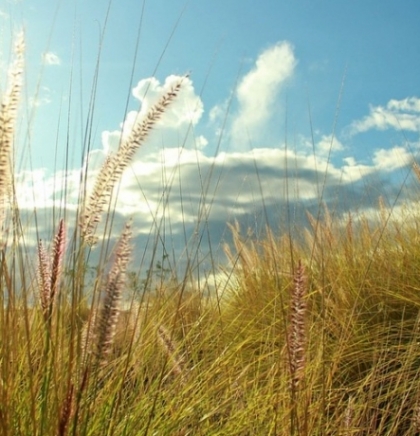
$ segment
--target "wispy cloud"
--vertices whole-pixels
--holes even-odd
[[[52,101],[51,95],[51,91],[48,87],[44,86],[42,86],[39,91],[37,95],[34,97],[30,97],[29,100],[29,104],[33,107],[38,107],[50,104]]]
[[[45,52],[47,53],[43,53],[42,57],[43,61],[46,65],[59,65],[61,64],[61,60],[58,55],[52,52]]]
[[[411,131],[420,131],[420,99],[416,97],[412,97],[401,100],[392,99],[384,106],[370,106],[369,114],[360,120],[357,120],[352,123],[349,129],[349,133],[352,135],[374,129],[375,130],[382,130],[391,129]]]

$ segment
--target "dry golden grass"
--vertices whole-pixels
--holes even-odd
[[[288,228],[279,233],[267,228],[264,238],[257,239],[248,231],[244,237],[238,222],[230,226],[234,244],[226,246],[228,283],[221,298],[192,284],[188,270],[184,279],[155,282],[155,289],[140,288],[124,310],[120,300],[133,293],[126,275],[132,255],[131,224],[127,224],[110,256],[107,250],[108,239],[97,243],[100,254],[90,279],[87,268],[97,225],[116,186],[133,155],[182,87],[182,80],[163,96],[143,121],[139,119],[114,156],[110,155],[99,174],[90,197],[81,199],[82,208],[74,234],[66,237],[68,223],[60,219],[50,255],[45,240],[34,254],[24,243],[17,209],[11,239],[23,242],[4,246],[0,252],[0,280],[2,303],[0,310],[0,434],[5,435],[265,435],[413,435],[419,433],[420,248],[418,242],[418,211],[414,210],[405,220],[392,221],[387,205],[380,200],[377,221],[351,213],[346,220],[337,220],[325,206],[322,219],[308,215],[309,226],[292,239]],[[18,42],[9,88],[2,100],[0,119],[0,196],[6,198],[14,176],[10,158],[23,60],[23,42]],[[37,269],[38,282],[29,275]]]

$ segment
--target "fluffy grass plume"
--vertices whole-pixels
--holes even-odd
[[[186,384],[187,372],[187,368],[183,356],[179,354],[178,347],[175,341],[172,336],[166,328],[162,325],[160,325],[157,330],[158,339],[164,351],[168,358],[170,365],[171,372],[179,378],[182,384]]]
[[[51,315],[55,298],[58,294],[63,265],[66,241],[66,230],[64,220],[61,218],[57,233],[54,239],[52,251],[52,261],[49,257],[41,240],[38,245],[38,255],[39,259],[38,272],[38,283],[41,306],[46,321]]]
[[[4,231],[3,227],[6,216],[7,207],[11,204],[12,182],[12,154],[14,135],[14,129],[16,122],[20,97],[22,86],[22,78],[24,70],[24,55],[25,45],[23,32],[20,32],[16,38],[14,53],[15,59],[10,68],[9,73],[7,90],[1,99],[0,114],[0,228]]]
[[[57,436],[64,436],[68,434],[69,423],[71,417],[73,406],[74,387],[71,383],[68,392],[64,400],[61,410],[59,423],[58,427]]]
[[[143,144],[153,127],[162,116],[172,102],[181,90],[183,78],[170,88],[149,110],[144,119],[137,118],[131,131],[127,138],[122,140],[116,153],[108,156],[99,172],[92,191],[81,215],[80,225],[83,239],[90,245],[94,244],[96,240],[94,236],[95,229],[100,220],[101,214],[108,203],[114,187],[129,164],[138,148]]]
[[[307,340],[307,331],[306,327],[307,321],[307,305],[306,301],[307,295],[306,280],[304,267],[300,260],[293,278],[294,285],[292,289],[291,300],[289,335],[289,359],[291,378],[291,386],[294,391],[303,378],[305,367],[305,356]]]
[[[130,254],[131,250],[129,244],[131,236],[131,224],[127,223],[115,251],[113,263],[104,287],[104,298],[101,310],[97,318],[96,356],[101,363],[105,363],[107,355],[110,351],[112,346],[120,311],[120,303],[125,284],[125,277],[127,265],[130,259]]]

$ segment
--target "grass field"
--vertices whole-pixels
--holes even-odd
[[[336,219],[325,205],[317,216],[307,215],[307,223],[291,235],[288,229],[268,229],[258,239],[234,222],[229,225],[233,244],[225,244],[226,265],[211,272],[222,279],[213,290],[192,280],[193,261],[182,278],[160,265],[143,280],[129,263],[133,256],[132,223],[127,221],[114,248],[108,247],[112,231],[112,195],[133,156],[183,87],[182,79],[163,95],[145,118],[135,122],[131,133],[105,162],[89,192],[81,190],[76,227],[56,216],[54,240],[40,242],[35,252],[25,246],[25,225],[14,190],[13,143],[24,70],[24,40],[18,37],[7,89],[2,96],[0,118],[0,197],[2,230],[0,292],[0,425],[1,435],[323,435],[420,435],[420,253],[417,209],[407,208],[395,219],[379,197],[376,216],[350,213],[346,220]],[[414,175],[420,174],[416,165],[412,166]],[[92,258],[93,249],[102,254]]]

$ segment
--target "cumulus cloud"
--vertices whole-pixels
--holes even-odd
[[[163,220],[170,223],[170,233],[175,236],[183,234],[189,228],[190,236],[200,222],[212,227],[226,227],[226,223],[232,219],[247,220],[260,214],[264,208],[275,222],[281,212],[291,204],[300,205],[304,210],[319,202],[319,182],[324,192],[324,200],[328,202],[338,197],[342,208],[350,207],[350,192],[353,197],[353,206],[362,210],[366,207],[370,207],[371,203],[361,204],[362,196],[356,194],[365,190],[366,177],[375,173],[380,179],[380,170],[385,176],[405,163],[409,156],[401,146],[388,150],[378,150],[369,163],[361,164],[352,157],[346,157],[341,165],[334,165],[325,155],[314,158],[312,154],[284,149],[260,148],[243,152],[222,152],[215,156],[210,157],[200,150],[177,148],[161,149],[154,161],[135,160],[122,177],[115,200],[115,209],[117,213],[116,227],[129,218],[134,218],[134,227],[138,235],[148,236],[153,227]],[[21,209],[56,210],[65,206],[70,213],[74,214],[78,204],[80,172],[76,170],[49,175],[44,171],[20,174],[17,181],[17,193]],[[215,243],[220,235],[216,234]],[[90,177],[95,177],[95,170]]]
[[[16,194],[18,199],[19,207],[25,210],[31,210],[40,209],[51,210],[55,208],[64,207],[69,210],[76,210],[78,203],[80,175],[80,170],[65,171],[59,171],[51,175],[44,168],[31,171],[22,171],[15,176],[16,180]],[[66,192],[66,199],[63,198],[63,192]]]
[[[341,168],[343,176],[347,183],[353,183],[361,180],[365,177],[374,172],[375,170],[374,166],[366,164],[362,164],[357,162],[354,157],[347,157],[343,159],[344,164]]]
[[[320,138],[315,140],[315,144],[312,143],[313,139],[300,136],[301,147],[311,151],[314,147],[317,155],[322,156],[327,156],[345,150],[345,147],[343,143],[333,135],[321,135]]]
[[[185,224],[193,225],[199,217],[205,215],[207,220],[226,222],[231,218],[252,214],[261,206],[261,191],[264,196],[265,206],[269,207],[293,199],[293,195],[286,190],[286,177],[291,185],[299,186],[299,199],[315,199],[317,195],[314,179],[317,176],[312,158],[289,151],[274,149],[257,149],[244,152],[223,152],[213,157],[206,156],[202,151],[179,148],[161,150],[155,162],[134,161],[130,168],[123,175],[116,200],[116,209],[120,215],[126,217],[135,217],[135,225],[139,232],[147,234],[152,223],[164,214],[171,218],[173,232],[178,233]],[[78,203],[80,172],[76,170],[48,175],[44,169],[40,171],[21,173],[17,180],[17,190],[20,207],[24,209],[52,209],[62,206],[63,193],[66,192],[66,206],[74,211]],[[338,183],[341,174],[337,168],[329,167],[330,179]],[[327,167],[326,161],[318,161],[318,171],[325,171]],[[292,174],[287,172],[287,165],[296,165],[297,171]],[[90,177],[95,177],[97,172],[93,172]],[[39,193],[34,197],[33,192]]]
[[[203,114],[204,108],[200,97],[196,95],[191,79],[187,77],[183,81],[182,89],[177,98],[171,105],[169,110],[165,111],[165,118],[159,123],[164,123],[166,127],[178,128],[182,125],[197,124]],[[133,90],[133,96],[141,102],[141,109],[139,116],[145,115],[151,106],[159,99],[162,94],[180,80],[179,76],[172,75],[166,78],[163,85],[155,78],[151,78],[140,80]]]
[[[347,157],[339,164],[329,161],[327,156],[314,156],[303,148],[294,150],[279,148],[259,148],[243,152],[239,151],[221,152],[215,156],[207,156],[204,150],[174,147],[162,149],[150,160],[135,159],[123,176],[114,197],[111,210],[115,211],[110,232],[111,238],[117,238],[127,220],[132,218],[137,260],[144,255],[146,264],[151,261],[154,243],[174,254],[178,265],[187,265],[188,253],[199,253],[204,259],[211,248],[213,259],[223,254],[219,248],[225,237],[229,240],[228,222],[238,220],[242,226],[261,230],[267,223],[276,230],[278,225],[288,219],[297,227],[304,225],[305,210],[316,215],[321,191],[326,205],[332,205],[336,217],[344,216],[347,210],[369,211],[377,197],[385,191],[392,197],[388,179],[405,161],[407,155],[402,147],[389,150],[378,150],[369,162],[360,163],[353,157]],[[38,219],[37,227],[26,225],[25,242],[36,244],[37,238],[36,229],[42,239],[55,227],[52,222],[53,212],[63,214],[65,209],[69,226],[76,226],[76,211],[79,204],[80,182],[80,169],[48,175],[45,171],[21,174],[16,183],[16,192],[22,217],[31,216],[36,208]],[[92,186],[98,167],[89,175],[88,186]],[[370,188],[374,194],[366,194]],[[286,217],[286,211],[290,211],[290,217]],[[101,226],[96,235],[101,235]]]
[[[183,79],[183,85],[179,94],[176,99],[165,111],[162,117],[156,125],[155,131],[151,133],[146,149],[142,153],[142,160],[148,155],[153,155],[163,147],[177,147],[181,145],[186,148],[203,149],[207,144],[207,139],[201,135],[196,137],[190,134],[192,129],[200,120],[204,111],[204,107],[200,97],[195,92],[191,79],[187,77]],[[100,156],[117,150],[121,137],[126,137],[130,132],[137,118],[142,119],[154,103],[180,79],[180,76],[170,75],[162,85],[156,78],[149,78],[141,80],[133,89],[132,95],[141,103],[140,111],[130,111],[127,115],[119,130],[109,131],[103,131],[102,136],[103,153],[95,151],[95,159],[100,162]]]
[[[326,155],[332,153],[340,151],[343,151],[345,148],[343,144],[335,137],[332,135],[322,135],[321,139],[320,139],[316,145],[317,152],[323,154],[321,155]]]
[[[61,60],[58,55],[52,52],[47,52],[42,55],[43,62],[47,65],[59,65],[61,64]]]
[[[365,189],[365,178],[375,173],[386,175],[408,163],[411,157],[405,148],[398,146],[388,149],[377,149],[371,158],[361,163],[351,156],[344,157],[341,163],[330,159],[331,153],[347,151],[345,145],[335,137],[318,133],[315,142],[315,157],[312,152],[308,153],[308,139],[300,136],[294,150],[282,146],[229,151],[221,151],[212,157],[206,154],[207,138],[201,135],[195,135],[191,127],[199,122],[204,110],[202,101],[196,94],[191,79],[186,79],[186,89],[174,106],[168,109],[143,150],[136,156],[121,180],[115,205],[121,220],[134,216],[138,235],[148,235],[152,227],[165,216],[171,223],[171,233],[182,234],[187,226],[192,231],[198,221],[203,221],[212,226],[221,226],[231,219],[250,217],[266,208],[276,214],[290,203],[310,205],[317,204],[319,197],[319,183],[323,184],[324,200],[337,196],[343,199],[351,198],[347,193]],[[127,135],[137,116],[143,116],[151,106],[176,79],[172,75],[162,84],[155,78],[141,80],[133,90],[133,95],[141,102],[140,111],[130,111],[118,130],[102,132],[103,149],[91,151],[89,157],[90,179],[94,178],[100,169],[106,154],[117,149],[121,135]],[[55,190],[53,184],[71,183],[72,188],[67,190],[67,204],[77,206],[79,171],[56,175],[54,179],[43,179],[43,174],[37,174],[33,183],[36,190],[45,193],[41,203],[44,208],[57,207],[62,190]],[[239,96],[248,81],[250,90],[268,92],[271,87],[255,83],[256,71],[262,71],[274,62],[273,52],[266,59],[263,52],[255,70],[244,77],[238,90]],[[254,103],[245,96],[235,119],[237,127],[253,114],[246,112]],[[414,101],[390,102],[388,107],[416,111]],[[28,197],[29,187],[21,183],[21,198],[28,208],[34,206],[32,197]],[[294,58],[290,46],[283,43],[272,49],[283,58],[289,53]],[[256,115],[254,127],[265,120]],[[283,79],[291,70],[292,60],[288,69],[283,69]],[[270,79],[274,89],[282,84]],[[183,141],[179,140],[180,131]],[[165,135],[167,140],[162,142]]]
[[[404,147],[400,146],[396,146],[390,149],[380,149],[375,151],[373,158],[373,163],[377,170],[384,170],[388,172],[392,171],[405,166],[413,162],[413,155]]]
[[[384,106],[371,106],[368,115],[362,119],[352,123],[350,127],[350,134],[355,134],[364,132],[370,130],[382,130],[391,129],[411,131],[420,131],[420,99],[416,97],[412,97],[401,100],[392,99]]]
[[[274,113],[274,106],[276,99],[286,80],[291,77],[297,62],[295,58],[291,44],[287,42],[280,42],[275,45],[262,52],[256,61],[255,65],[251,71],[244,76],[240,82],[236,91],[236,96],[239,106],[237,114],[234,114],[234,118],[231,130],[232,136],[233,147],[238,147],[245,140],[252,136],[261,129]]]

